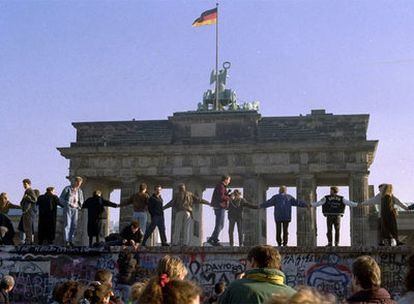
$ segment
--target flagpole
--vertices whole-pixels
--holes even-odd
[[[219,87],[218,88],[219,81],[218,83],[219,78],[219,74],[218,67],[219,58],[218,37],[218,24],[219,22],[218,3],[216,3],[217,14],[216,27],[216,72],[215,91],[215,101],[214,110],[218,111],[219,109],[219,93],[218,91]]]

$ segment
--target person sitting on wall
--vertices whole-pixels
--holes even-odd
[[[190,245],[190,232],[191,224],[193,216],[193,204],[203,204],[210,205],[209,202],[200,198],[194,194],[186,190],[186,186],[183,183],[178,186],[178,192],[174,194],[172,200],[163,207],[163,210],[172,207],[175,212],[174,228],[171,242],[173,246],[182,246],[182,245],[186,246]]]
[[[122,245],[133,246],[135,247],[142,243],[143,237],[143,233],[137,220],[133,220],[130,225],[126,226],[121,232],[120,235],[122,239]]]
[[[273,196],[268,200],[260,205],[260,208],[266,208],[274,206],[274,217],[276,224],[276,239],[279,246],[287,246],[288,240],[288,231],[289,223],[291,222],[292,206],[299,207],[310,207],[307,203],[296,199],[292,196],[287,193],[287,187],[282,185],[279,189],[279,193]],[[283,243],[282,240],[282,226],[283,228]]]
[[[148,203],[149,203],[148,209],[151,216],[151,222],[148,228],[145,233],[144,238],[142,242],[142,246],[146,246],[146,242],[151,235],[157,226],[160,235],[162,246],[170,246],[167,242],[165,230],[165,223],[163,207],[163,200],[161,194],[162,186],[158,185],[154,187],[154,193],[149,199]]]
[[[13,240],[15,233],[14,227],[12,222],[8,216],[2,213],[0,213],[0,245],[14,245],[14,241]]]
[[[89,238],[89,245],[91,248],[93,241],[93,237],[95,237],[98,244],[99,244],[101,231],[104,224],[108,217],[107,212],[105,207],[109,207],[116,208],[120,206],[115,203],[111,202],[102,198],[102,194],[100,190],[96,190],[93,192],[93,196],[87,199],[82,206],[82,209],[88,209],[88,219],[87,230]]]
[[[324,196],[320,201],[310,204],[314,207],[322,206],[322,210],[323,214],[326,218],[327,222],[327,231],[328,247],[332,246],[332,226],[334,226],[335,232],[335,246],[339,246],[340,234],[340,223],[345,211],[345,206],[356,207],[358,206],[358,203],[347,200],[342,196],[338,196],[339,188],[333,185],[330,189],[330,195]]]
[[[11,203],[8,199],[7,193],[4,192],[0,194],[0,213],[7,215],[10,209],[21,209],[21,206],[16,205]]]
[[[397,303],[392,300],[388,291],[381,287],[381,271],[376,261],[370,256],[360,256],[353,262],[352,269],[352,290],[353,292],[352,296],[347,299],[347,303],[372,303],[395,304]]]
[[[246,271],[242,279],[236,280],[230,283],[230,284],[219,299],[219,304],[261,304],[272,297],[272,295],[276,293],[285,294],[289,296],[297,292],[292,288],[286,285],[286,281],[285,276],[281,270],[282,259],[280,254],[274,247],[267,245],[260,245],[252,248],[249,252],[247,258],[250,269]]]
[[[393,195],[393,188],[391,184],[382,184],[378,186],[380,192],[372,198],[360,203],[360,206],[367,205],[375,205],[375,204],[379,206],[379,210],[378,214],[379,218],[379,227],[381,239],[379,245],[382,246],[389,244],[390,246],[395,241],[397,246],[404,245],[399,239],[398,235],[397,218],[398,212],[394,205],[397,205],[403,209],[408,211],[408,207],[401,202],[397,197]]]
[[[229,236],[230,246],[234,246],[234,235],[233,235],[235,224],[237,224],[238,235],[239,239],[239,246],[243,246],[243,216],[244,208],[258,209],[259,207],[255,205],[250,203],[245,199],[241,196],[241,192],[236,188],[231,195],[231,198],[228,209],[229,229]]]

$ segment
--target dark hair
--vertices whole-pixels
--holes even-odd
[[[339,191],[339,190],[337,186],[334,186],[330,187],[330,190],[334,192],[336,195]]]
[[[226,174],[224,175],[222,175],[221,180],[221,181],[225,181],[226,179],[230,178],[230,176]]]
[[[139,186],[139,191],[143,191],[143,190],[147,189],[147,184],[145,183],[141,183]]]
[[[74,281],[67,281],[59,285],[57,285],[53,291],[53,299],[59,303],[66,304],[74,304],[78,302],[83,285],[81,283]]]
[[[27,178],[26,178],[24,179],[23,179],[22,183],[25,183],[31,185],[31,180]]]
[[[409,257],[408,262],[408,269],[405,280],[405,283],[407,291],[414,291],[414,254],[413,254]]]
[[[84,294],[84,298],[89,301],[90,304],[100,304],[104,303],[104,299],[110,296],[111,296],[112,292],[111,287],[107,284],[102,284],[98,282],[92,282],[85,291]]]
[[[376,261],[370,256],[364,255],[366,256],[361,256],[357,258],[354,262],[352,266],[352,272],[356,279],[358,284],[364,289],[370,289],[380,287],[381,283],[381,271]]]
[[[103,283],[110,282],[112,279],[113,274],[108,270],[106,269],[98,269],[95,274],[95,278],[94,276],[95,281],[97,281]]]
[[[157,188],[162,188],[162,186],[160,185],[155,185],[154,188],[155,191]]]
[[[191,300],[202,294],[201,288],[191,281],[175,279],[170,280],[163,286],[160,285],[160,277],[156,276],[151,279],[138,299],[138,303],[143,304],[187,304]]]
[[[248,261],[252,262],[253,258],[257,264],[258,268],[269,268],[280,269],[281,267],[281,257],[280,253],[276,249],[271,246],[267,245],[260,245],[252,248],[249,252],[247,257]]]
[[[219,294],[223,293],[226,287],[226,283],[222,281],[219,281],[221,282],[215,284],[214,288],[214,292],[217,294]]]
[[[46,192],[50,193],[54,191],[55,188],[51,186],[46,188]]]
[[[139,221],[138,220],[134,220],[131,222],[131,226],[135,228],[138,228],[139,226]]]

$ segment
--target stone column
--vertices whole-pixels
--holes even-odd
[[[266,233],[266,209],[253,210],[255,209],[244,208],[243,222],[244,244],[246,246],[254,246],[260,244],[266,244],[267,240]],[[266,187],[263,181],[260,177],[255,177],[251,176],[244,179],[243,190],[244,198],[248,201],[254,204],[258,205],[262,203],[266,200]]]
[[[309,208],[297,208],[297,246],[304,247],[312,247],[316,246],[316,212],[315,208],[307,209]],[[302,175],[297,178],[296,184],[297,190],[297,199],[305,201],[307,203],[314,202],[316,199],[316,183],[315,179],[313,175]]]
[[[129,198],[131,196],[138,191],[138,185],[137,181],[133,180],[128,180],[130,181],[123,181],[120,188],[120,201],[123,202]],[[119,230],[121,232],[124,227],[128,226],[131,222],[133,218],[133,205],[129,205],[124,207],[120,208]]]
[[[351,208],[351,246],[361,246],[374,245],[375,240],[372,240],[369,235],[369,206],[358,206],[360,207]],[[368,199],[368,173],[360,173],[358,172],[351,174],[349,181],[349,196],[351,201],[357,202],[361,202]]]

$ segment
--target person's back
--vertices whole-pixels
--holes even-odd
[[[285,284],[285,276],[281,270],[280,272],[281,257],[278,251],[271,246],[261,245],[251,249],[248,255],[247,259],[251,265],[252,269],[247,271],[242,279],[233,281],[219,299],[219,303],[224,304],[259,304],[263,303],[272,296],[272,294],[277,293],[289,295],[293,295],[296,291]]]
[[[373,258],[369,256],[359,256],[354,262],[352,266],[353,279],[352,284],[353,295],[347,299],[347,303],[364,304],[374,304],[378,303],[385,304],[396,304],[387,290],[381,287],[381,272],[379,266]]]

